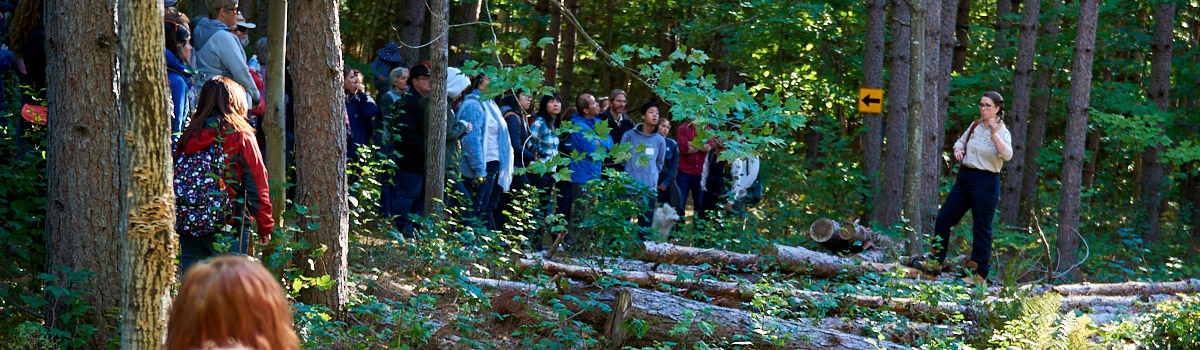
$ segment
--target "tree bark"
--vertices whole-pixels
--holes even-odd
[[[863,88],[883,89],[883,65],[886,12],[886,0],[866,0],[867,11],[866,40],[864,59],[864,73]],[[872,212],[870,220],[877,222],[882,221],[880,208],[882,204],[881,187],[883,126],[882,115],[874,113],[863,113],[866,131],[863,138],[864,174],[869,183]]]
[[[436,219],[443,218],[442,204],[445,182],[445,153],[448,104],[447,79],[447,58],[448,50],[447,43],[448,23],[443,19],[448,18],[448,0],[430,0],[430,7],[433,14],[431,19],[432,31],[437,37],[431,45],[431,80],[425,119],[426,140],[425,175],[424,190],[425,196],[424,211]],[[477,9],[474,16],[478,16]]]
[[[122,146],[121,181],[127,188],[121,202],[123,228],[121,269],[121,346],[127,349],[151,349],[160,347],[165,336],[169,293],[175,282],[175,260],[177,253],[177,239],[174,234],[175,212],[170,149],[170,120],[162,116],[171,115],[163,49],[163,7],[160,1],[138,1],[124,0],[119,5],[121,54],[120,59],[121,117],[127,140]]]
[[[774,258],[777,265],[786,270],[824,278],[840,276],[848,276],[859,275],[869,272],[886,272],[896,270],[903,271],[905,275],[914,277],[922,275],[915,269],[901,266],[897,264],[889,264],[865,262],[848,258],[842,258],[827,254],[817,252],[801,247],[792,247],[775,244],[771,244],[764,248],[761,256]]]
[[[1079,226],[1079,208],[1081,189],[1080,184],[1083,159],[1083,153],[1089,109],[1094,52],[1099,0],[1081,0],[1079,21],[1073,59],[1070,100],[1068,104],[1068,117],[1065,135],[1061,182],[1060,216],[1058,234],[1058,261],[1056,270],[1060,273],[1070,270],[1070,279],[1077,280],[1083,276],[1080,270],[1072,268],[1077,262],[1077,251],[1080,239]]]
[[[297,137],[295,151],[297,192],[296,205],[307,208],[308,214],[299,220],[301,229],[297,236],[310,244],[309,248],[301,250],[295,263],[304,276],[315,278],[327,275],[334,284],[324,291],[313,287],[303,289],[298,300],[308,304],[323,304],[339,315],[348,299],[346,276],[347,272],[348,214],[346,172],[346,148],[345,101],[343,89],[342,58],[338,14],[338,2],[334,0],[293,0],[290,17],[293,37],[291,42],[295,49],[294,76],[296,89],[295,110],[299,111],[295,126]],[[317,250],[325,250],[319,256],[308,259]]]
[[[1009,43],[1007,38],[1008,32],[1010,28],[1010,24],[1007,17],[1013,14],[1013,0],[996,0],[996,6],[997,14],[994,25],[995,31],[995,37],[993,42],[997,50],[1003,51],[1009,47]]]
[[[268,55],[266,59],[265,90],[265,98],[266,108],[263,122],[265,142],[264,153],[264,160],[268,169],[271,199],[273,206],[273,215],[277,229],[285,227],[282,216],[286,208],[286,185],[287,164],[285,139],[286,109],[285,98],[286,60],[287,12],[288,0],[272,0],[269,7],[270,17],[276,19],[268,23]],[[275,245],[269,245],[267,249],[273,250]]]
[[[635,346],[646,345],[654,341],[669,341],[684,344],[696,343],[703,340],[724,339],[755,334],[744,340],[756,349],[902,349],[905,347],[886,341],[872,340],[858,336],[815,327],[802,322],[781,319],[681,298],[667,293],[634,288],[625,288],[630,294],[629,318],[644,320],[647,329],[641,338],[629,339],[626,344]],[[609,289],[600,293],[596,300],[610,304],[617,299],[617,289]],[[580,315],[594,323],[602,322],[608,316],[593,310]],[[677,324],[691,320],[692,324],[685,333],[673,331]],[[699,329],[700,322],[712,326],[709,335]]]
[[[967,47],[970,37],[970,15],[972,0],[958,0],[957,13],[957,17],[955,27],[955,33],[956,41],[952,61],[952,71],[957,72],[961,72],[966,63]]]
[[[1006,113],[1007,121],[1011,134],[1011,139],[1018,141],[1026,140],[1026,133],[1030,107],[1033,78],[1034,61],[1036,56],[1037,28],[1040,12],[1040,0],[1026,2],[1022,11],[1017,57],[1014,70],[1013,97],[1010,110],[1012,115]],[[1001,193],[1017,194],[1022,188],[1025,155],[1027,142],[1012,142],[1012,159],[1004,164]],[[1021,196],[1001,195],[999,206],[999,223],[1018,226]]]
[[[563,26],[562,37],[563,45],[561,54],[562,58],[560,77],[561,83],[561,95],[565,101],[575,101],[576,95],[573,94],[575,75],[577,32],[576,28],[572,22],[563,20]],[[565,0],[566,11],[562,16],[573,16],[579,19],[579,9],[578,0]]]
[[[909,86],[908,145],[905,167],[904,194],[904,216],[909,220],[906,229],[906,253],[911,256],[922,255],[924,238],[922,220],[922,169],[924,114],[928,113],[924,107],[925,99],[925,73],[926,61],[925,48],[926,34],[925,13],[927,9],[924,0],[911,0],[912,12],[911,21],[912,25],[910,47],[911,58],[909,71],[910,77]]]
[[[1087,133],[1085,151],[1085,155],[1090,154],[1085,161],[1082,177],[1082,188],[1090,188],[1094,183],[1096,172],[1096,166],[1101,157],[1101,152],[1100,142],[1102,135],[1100,130],[1094,130]]]
[[[921,169],[920,205],[918,209],[922,211],[921,220],[914,221],[922,226],[919,232],[932,235],[935,216],[940,200],[941,172],[945,163],[942,157],[945,117],[945,111],[941,109],[943,98],[942,91],[943,85],[948,84],[949,75],[943,76],[941,72],[940,55],[942,32],[942,3],[949,0],[924,0],[925,5],[924,22],[925,28],[923,61],[924,65],[924,99],[922,103],[923,111],[922,157],[919,162]]]
[[[563,24],[561,0],[552,0],[549,6],[550,23],[548,37],[553,38],[553,42],[545,47],[545,53],[543,57],[544,67],[544,85],[554,87],[558,86],[557,81],[557,72],[559,56],[558,49],[563,40],[562,29],[562,22]],[[559,91],[565,102],[563,108],[565,110],[571,105],[569,96],[563,94]]]
[[[718,266],[732,266],[736,268],[749,268],[758,264],[760,258],[756,255],[739,253],[721,250],[680,246],[661,242],[645,241],[644,250],[638,259],[671,264],[694,265],[708,264]]]
[[[95,325],[96,331],[84,348],[104,348],[119,326],[103,315],[121,307],[121,293],[120,272],[122,229],[121,220],[125,212],[121,205],[124,189],[122,182],[111,180],[121,178],[122,161],[120,151],[125,139],[119,114],[120,105],[117,99],[119,38],[117,32],[117,4],[115,0],[77,1],[49,0],[44,3],[47,63],[46,72],[48,84],[46,91],[48,112],[47,137],[46,266],[91,272],[91,277],[69,283],[63,278],[53,285],[86,294],[84,301],[92,308],[77,323]],[[53,302],[46,311],[48,327],[64,327],[55,306]],[[87,14],[87,20],[76,20],[80,14]]]
[[[1163,282],[1134,282],[1112,283],[1088,283],[1052,286],[1051,291],[1067,296],[1090,295],[1129,296],[1129,295],[1144,296],[1159,294],[1175,294],[1184,293],[1189,294],[1200,293],[1200,278],[1179,281]]]
[[[400,43],[399,52],[405,67],[411,67],[420,61],[418,57],[419,53],[419,46],[425,43],[421,41],[425,28],[426,12],[426,0],[405,0],[397,25],[398,35],[400,39]]]
[[[751,286],[730,282],[724,282],[711,279],[702,279],[696,275],[692,281],[676,275],[652,272],[626,271],[565,264],[544,260],[521,259],[518,263],[518,267],[526,269],[539,269],[550,277],[560,274],[573,279],[586,282],[595,282],[602,277],[606,277],[634,284],[643,288],[653,289],[665,286],[681,289],[700,292],[712,297],[723,297],[741,301],[749,301],[754,298]]]
[[[455,51],[449,61],[449,66],[460,67],[467,60],[472,58],[470,49],[476,46],[476,31],[477,25],[467,25],[456,28],[451,38],[452,42],[449,47]],[[463,0],[459,6],[459,11],[455,13],[454,24],[463,24],[476,22],[479,18],[482,5],[482,0]],[[433,24],[436,28],[437,24],[435,15]],[[439,29],[434,28],[433,33],[439,33]],[[535,37],[534,40],[540,40],[540,37]],[[433,9],[435,13],[438,9]],[[537,26],[539,29],[544,27]],[[434,57],[436,60],[436,51]]]
[[[882,195],[883,199],[878,210],[879,216],[878,220],[881,227],[889,227],[896,223],[900,222],[905,182],[907,129],[909,74],[909,64],[910,44],[906,38],[910,37],[911,10],[907,0],[895,0],[892,5],[891,31],[893,39],[889,46],[890,66],[890,77],[887,91],[888,99],[886,119],[887,123],[885,143],[886,167],[883,168]]]
[[[1037,188],[1039,184],[1039,171],[1040,165],[1037,161],[1040,150],[1043,146],[1046,129],[1047,115],[1052,99],[1051,83],[1056,77],[1056,67],[1044,66],[1038,70],[1038,77],[1035,81],[1033,89],[1037,92],[1032,102],[1025,155],[1023,177],[1020,198],[1024,199],[1020,202],[1018,213],[1019,219],[1018,223],[1022,226],[1026,226],[1030,222],[1032,209],[1037,206]],[[1041,38],[1048,42],[1056,42],[1060,31],[1058,19],[1062,11],[1062,2],[1058,0],[1049,0],[1046,5],[1050,14],[1046,23],[1042,27],[1043,32]]]
[[[1171,63],[1173,55],[1173,46],[1176,5],[1172,2],[1162,2],[1154,5],[1154,33],[1149,95],[1150,100],[1154,103],[1160,112],[1170,113]],[[1163,179],[1165,174],[1164,165],[1160,159],[1160,155],[1165,149],[1165,145],[1159,144],[1150,146],[1142,152],[1143,172],[1140,197],[1143,214],[1143,237],[1147,244],[1155,244],[1161,241],[1160,221],[1163,186]],[[1159,134],[1165,134],[1165,126],[1160,126]]]
[[[535,45],[526,58],[525,62],[534,67],[543,67],[544,63],[544,47]],[[535,4],[534,8],[537,18],[535,23],[542,23],[546,20],[541,16],[549,16],[550,10],[550,0],[538,0]],[[532,39],[535,43],[539,42],[546,36],[547,30],[546,26],[538,25],[533,26],[533,34]]]
[[[668,341],[685,344],[755,334],[768,335],[765,339],[758,336],[745,340],[756,349],[901,349],[905,347],[885,341],[874,343],[857,335],[828,330],[845,324],[837,322],[813,322],[809,320],[794,321],[759,315],[738,309],[717,306],[672,295],[668,293],[628,287],[618,287],[603,290],[595,297],[596,301],[611,305],[618,305],[622,295],[628,295],[629,303],[624,306],[627,318],[645,321],[647,328],[640,338],[627,338],[625,345],[636,346],[648,345],[655,341]],[[484,288],[533,295],[541,292],[545,289],[533,284],[469,277],[469,281]],[[576,318],[594,325],[603,325],[612,315],[594,308],[584,309],[572,303],[566,303],[567,308],[578,313]],[[571,290],[569,294],[576,299],[590,300],[594,297],[583,295],[587,291]],[[534,312],[552,319],[557,316],[526,303]],[[683,322],[691,322],[686,332],[672,331]],[[711,334],[700,330],[699,323],[712,326]],[[532,298],[520,298],[525,301]]]

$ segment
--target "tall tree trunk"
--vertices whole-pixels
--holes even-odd
[[[1043,145],[1046,131],[1047,115],[1052,99],[1051,82],[1056,79],[1055,67],[1044,66],[1038,70],[1038,79],[1035,80],[1033,89],[1037,92],[1032,102],[1025,155],[1023,176],[1020,197],[1024,199],[1019,204],[1018,217],[1020,226],[1025,227],[1030,222],[1032,209],[1037,206],[1039,178],[1039,164],[1037,160],[1039,152]],[[1056,42],[1061,28],[1057,22],[1062,10],[1062,0],[1049,0],[1047,9],[1050,14],[1048,20],[1042,27],[1043,32],[1041,36],[1046,42]]]
[[[419,45],[423,44],[422,39],[425,27],[424,24],[426,17],[426,0],[405,0],[398,22],[397,28],[400,40],[399,52],[405,67],[410,67],[418,62]]]
[[[886,12],[886,0],[867,0],[867,29],[864,61],[864,88],[883,89],[883,65]],[[880,222],[882,198],[881,194],[880,179],[882,167],[882,145],[883,131],[882,114],[866,113],[862,116],[866,121],[866,130],[863,142],[864,166],[864,172],[869,181],[871,192],[870,198],[873,209],[870,221]]]
[[[529,54],[525,59],[525,63],[535,67],[543,67],[544,61],[543,55],[545,51],[542,46],[535,45],[531,50]],[[550,0],[538,0],[535,5],[535,12],[538,17],[534,23],[542,23],[542,16],[549,16]],[[533,39],[535,43],[540,42],[546,35],[547,31],[546,26],[538,25],[533,26]]]
[[[337,0],[293,0],[289,10],[293,37],[291,42],[295,49],[293,75],[296,91],[301,92],[294,96],[297,114],[295,126],[297,137],[295,148],[296,176],[296,205],[306,207],[309,215],[300,219],[301,230],[297,237],[309,243],[311,247],[300,252],[298,257],[310,257],[315,250],[326,249],[324,253],[310,260],[302,258],[295,262],[303,275],[309,277],[328,276],[334,283],[329,289],[308,288],[301,290],[298,300],[308,304],[323,304],[340,315],[348,297],[346,281],[347,270],[348,214],[346,172],[346,151],[345,98],[343,90],[343,69]]]
[[[910,30],[911,10],[907,0],[895,0],[892,5],[893,9],[891,21],[892,40],[889,47],[890,65],[890,79],[887,91],[889,102],[887,106],[886,151],[886,165],[883,169],[883,200],[879,207],[879,222],[884,228],[900,222],[905,182],[907,130],[910,43],[906,39],[911,36]]]
[[[568,20],[563,20],[564,27],[562,32],[563,44],[561,55],[562,61],[560,76],[562,89],[561,94],[566,101],[574,101],[576,96],[573,92],[575,75],[577,32],[575,24]],[[565,0],[566,11],[562,16],[572,16],[577,19],[579,18],[579,9],[578,0]]]
[[[1158,107],[1159,111],[1166,113],[1170,108],[1170,76],[1173,47],[1176,5],[1171,2],[1161,2],[1154,6],[1154,19],[1155,23],[1149,95],[1150,100]],[[1161,238],[1159,218],[1161,213],[1161,205],[1163,188],[1164,166],[1160,159],[1160,155],[1165,149],[1165,145],[1152,145],[1142,152],[1143,172],[1140,196],[1144,215],[1142,221],[1144,226],[1143,233],[1145,241],[1151,244],[1158,243]],[[1165,133],[1165,128],[1159,130],[1160,134]]]
[[[268,23],[268,56],[265,61],[265,116],[262,122],[264,130],[265,146],[262,151],[264,160],[269,176],[268,182],[269,186],[276,232],[281,232],[281,228],[286,227],[282,215],[287,207],[287,197],[286,183],[288,165],[287,161],[285,132],[286,118],[295,118],[295,116],[286,116],[285,90],[286,68],[286,42],[288,17],[287,12],[288,0],[270,0],[269,7],[270,18],[276,19]],[[264,263],[279,276],[287,265],[287,261],[274,261],[273,257],[280,246],[279,242],[274,242],[263,248]]]
[[[424,204],[425,212],[436,218],[440,219],[443,215],[440,203],[444,193],[445,179],[445,153],[448,104],[447,87],[447,60],[448,50],[446,37],[449,27],[448,23],[441,19],[447,18],[448,0],[430,0],[430,6],[432,13],[432,32],[439,37],[431,44],[431,88],[425,116],[426,123],[425,127],[426,133],[425,147],[427,151],[425,159],[425,179],[424,186],[425,200]]]
[[[1017,58],[1014,73],[1013,98],[1010,110],[1011,114],[1006,122],[1010,129],[1012,139],[1019,142],[1012,142],[1013,158],[1004,167],[999,207],[1000,211],[999,221],[1004,224],[1017,225],[1022,197],[1014,195],[1022,188],[1026,142],[1020,142],[1026,139],[1026,132],[1030,106],[1033,78],[1034,61],[1036,56],[1037,28],[1040,12],[1040,0],[1034,0],[1026,3],[1023,7]]]
[[[967,47],[970,37],[970,24],[971,0],[958,0],[957,11],[957,18],[955,22],[955,33],[956,41],[952,61],[952,71],[957,72],[961,72],[965,65],[967,51]]]
[[[453,42],[450,45],[454,52],[449,61],[449,65],[456,67],[460,66],[467,60],[471,58],[470,48],[476,47],[476,29],[480,26],[474,25],[460,26],[455,30],[451,38]],[[459,24],[472,23],[478,21],[482,5],[482,0],[462,0],[459,6],[459,11],[455,13],[455,18],[454,23]],[[433,33],[438,33],[437,28],[437,23],[433,23],[434,27]],[[433,52],[434,59],[436,59],[437,53]],[[535,37],[534,40],[540,40],[540,37]],[[433,3],[430,3],[432,9]],[[435,13],[438,10],[433,9]],[[436,16],[433,21],[436,22]]]
[[[171,114],[163,50],[163,9],[160,1],[142,1],[122,0],[120,4],[120,44],[121,117],[127,139],[122,152],[121,182],[128,186],[121,202],[124,252],[120,261],[122,299],[121,306],[121,344],[124,349],[153,349],[161,347],[166,334],[166,314],[170,291],[175,281],[175,264],[177,241],[174,231],[175,212],[170,150],[170,120],[163,117]]]
[[[284,227],[282,214],[286,207],[286,174],[287,165],[285,135],[285,118],[294,116],[285,116],[286,109],[285,96],[286,62],[287,11],[288,0],[271,0],[269,9],[270,17],[276,19],[268,23],[268,55],[266,59],[265,90],[265,117],[263,121],[265,141],[264,160],[268,169],[271,200],[273,204],[273,215],[277,229]]]
[[[600,66],[600,79],[601,91],[610,91],[614,88],[612,78],[614,75],[623,74],[619,69],[608,64]],[[613,23],[612,13],[616,11],[607,11],[601,10],[604,14],[604,47],[608,50],[613,50],[617,49],[613,45],[614,28],[616,27]],[[601,6],[605,9],[615,8],[617,6],[613,0],[601,2],[595,2],[596,6]],[[663,54],[668,55],[675,50],[667,51],[663,49]]]
[[[940,201],[941,173],[944,163],[942,156],[945,116],[941,109],[942,85],[948,84],[948,75],[943,77],[941,73],[940,54],[942,19],[942,3],[950,0],[925,0],[925,12],[924,21],[925,29],[924,46],[924,88],[923,113],[922,156],[920,163],[922,170],[920,200],[920,209],[923,213],[921,222],[923,233],[932,233],[936,211]]]
[[[543,58],[544,66],[544,85],[553,87],[557,87],[557,74],[559,55],[559,48],[562,44],[563,39],[562,30],[563,17],[562,16],[562,9],[560,0],[553,0],[549,6],[550,23],[549,28],[550,31],[548,37],[553,38],[553,42],[545,47],[545,54]],[[569,101],[570,97],[558,90],[563,98]],[[571,104],[568,101],[563,108],[565,110]]]
[[[1010,24],[1007,17],[1013,14],[1014,7],[1012,0],[996,0],[996,12],[997,14],[994,25],[995,31],[995,37],[993,42],[996,50],[1001,51],[1008,48],[1009,44],[1007,36],[1010,28]]]
[[[1096,30],[1098,16],[1099,0],[1081,0],[1078,29],[1075,44],[1072,72],[1070,100],[1068,104],[1068,118],[1065,132],[1064,155],[1062,166],[1061,184],[1060,215],[1058,233],[1058,261],[1056,271],[1060,273],[1070,270],[1070,280],[1079,280],[1082,276],[1080,269],[1071,269],[1077,262],[1077,251],[1081,236],[1079,229],[1080,214],[1081,176],[1084,154],[1085,139],[1089,109]]]
[[[1090,154],[1090,157],[1086,157],[1086,160],[1084,164],[1082,183],[1082,188],[1090,188],[1094,183],[1096,172],[1096,166],[1100,159],[1101,153],[1100,140],[1102,136],[1101,132],[1099,130],[1095,130],[1088,133],[1085,150],[1085,156]]]
[[[120,180],[122,165],[119,151],[125,140],[119,115],[120,106],[117,98],[119,38],[116,31],[117,5],[115,0],[76,1],[72,0],[49,0],[44,2],[46,35],[47,73],[48,126],[46,228],[47,266],[90,271],[90,278],[70,283],[62,278],[54,285],[75,291],[86,292],[84,301],[92,308],[78,322],[96,326],[96,331],[84,348],[105,348],[108,339],[116,335],[117,325],[103,315],[121,307],[121,285],[112,281],[121,281],[119,265],[122,255],[120,220],[124,212],[120,205],[124,189]],[[56,304],[52,302],[46,311],[48,327],[64,327]],[[76,20],[82,14],[87,14],[87,20]]]
[[[1189,233],[1191,238],[1187,256],[1192,259],[1200,255],[1200,177],[1194,174],[1188,178],[1183,185],[1183,191],[1185,195],[1185,199],[1188,204],[1187,209],[1183,214],[1190,224],[1190,228]],[[1200,165],[1196,162],[1192,162],[1191,166],[1194,170]],[[1192,128],[1193,135],[1197,128]]]
[[[922,174],[921,167],[923,140],[925,91],[926,53],[926,13],[928,9],[924,0],[909,0],[912,7],[910,51],[911,57],[910,63],[908,132],[908,147],[905,168],[905,179],[904,208],[905,216],[908,220],[906,252],[909,256],[916,256],[923,253],[923,234],[922,213]]]

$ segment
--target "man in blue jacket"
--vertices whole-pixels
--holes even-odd
[[[573,132],[564,140],[562,146],[572,154],[578,153],[579,157],[572,155],[569,169],[572,170],[569,191],[564,192],[563,199],[558,205],[565,207],[559,210],[564,213],[572,224],[579,222],[576,218],[580,213],[573,213],[572,208],[576,199],[581,198],[585,186],[591,181],[600,179],[601,166],[606,154],[613,146],[612,138],[607,134],[598,134],[595,128],[598,121],[596,117],[600,112],[600,107],[593,96],[585,93],[580,95],[576,100],[577,113],[572,116],[571,123],[581,128],[579,131]]]

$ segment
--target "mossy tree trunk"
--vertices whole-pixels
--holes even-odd
[[[121,261],[121,347],[127,349],[152,349],[161,347],[165,338],[169,293],[175,281],[176,268],[174,263],[177,253],[177,239],[174,232],[175,212],[170,150],[170,119],[163,117],[171,114],[163,50],[162,1],[121,0],[120,5],[120,108],[126,140],[122,145],[121,181],[127,188],[122,199],[123,254]]]

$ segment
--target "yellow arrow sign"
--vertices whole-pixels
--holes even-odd
[[[882,113],[883,89],[865,88],[860,88],[858,103],[858,108],[860,113],[869,113],[878,114]]]

